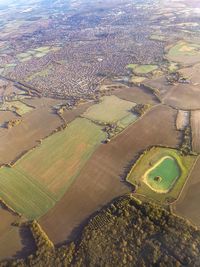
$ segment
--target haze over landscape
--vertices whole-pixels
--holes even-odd
[[[0,267],[21,266],[53,267],[58,266],[90,267],[151,266],[200,266],[200,63],[200,2],[196,0],[67,0],[53,0],[9,1],[0,0],[0,263]]]

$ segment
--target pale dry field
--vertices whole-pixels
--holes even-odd
[[[191,121],[192,137],[192,147],[193,151],[200,153],[200,110],[196,110],[198,111],[192,111],[191,114]]]
[[[189,111],[180,110],[177,112],[176,125],[177,130],[183,130],[189,125],[190,115]]]

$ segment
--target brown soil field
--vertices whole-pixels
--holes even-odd
[[[28,150],[32,148],[38,144],[38,140],[42,139],[47,136],[56,128],[62,124],[62,122],[58,115],[54,114],[50,106],[53,101],[46,99],[34,99],[32,100],[26,100],[26,103],[38,107],[31,112],[25,114],[22,118],[22,122],[18,125],[9,129],[1,129],[0,134],[1,141],[0,152],[0,165],[3,164],[9,163],[14,160],[23,153]]]
[[[200,89],[198,86],[194,86],[189,84],[178,84],[178,85],[171,87],[171,88],[166,95],[162,98],[164,103],[173,107],[180,109],[187,110],[191,110],[200,109]]]
[[[163,76],[158,78],[147,81],[145,81],[145,85],[152,87],[159,90],[159,94],[164,104],[166,104],[178,109],[189,110],[191,110],[200,109],[200,90],[199,86],[196,85],[196,83],[192,84],[184,84],[180,83],[175,85],[171,85],[167,84],[166,78]]]
[[[200,55],[198,54],[199,55],[189,56],[175,56],[172,58],[173,57],[168,57],[169,60],[172,61],[180,63],[184,66],[192,64],[196,64],[200,62]]]
[[[13,215],[9,212],[6,210],[2,208],[0,208],[0,216],[1,220],[0,227],[0,260],[9,257],[22,249],[22,246],[19,233],[18,230],[18,228],[10,226],[12,225],[10,224],[18,219],[18,217],[14,215]],[[10,233],[14,236],[13,237],[11,240],[9,240],[11,236]],[[7,246],[5,248],[5,244],[6,242]],[[9,239],[6,237],[9,236]],[[12,242],[8,242],[11,241],[12,239]]]
[[[8,96],[14,93],[18,94],[23,92],[23,91],[17,88],[13,83],[13,82],[2,79],[0,79],[0,96]]]
[[[5,93],[5,88],[3,87],[8,85],[8,82],[6,80],[2,79],[0,79],[0,94],[1,98]]]
[[[8,85],[9,82],[7,80],[0,78],[0,87],[1,89],[4,85]]]
[[[156,79],[147,80],[143,83],[146,85],[155,89],[158,89],[160,94],[160,97],[163,97],[173,86],[168,84],[166,80],[165,76],[160,76],[162,77],[154,78]]]
[[[145,104],[151,104],[153,105],[158,104],[158,100],[157,99],[150,91],[134,86],[132,87],[126,87],[117,89],[112,93],[116,96],[122,99],[129,101],[140,104],[140,103]]]
[[[200,200],[200,157],[199,157],[195,166],[187,182],[181,195],[179,199],[173,206],[174,211],[179,215],[185,218],[190,220],[191,222],[199,227],[200,227],[200,204],[199,206]]]
[[[188,78],[193,85],[199,85],[200,83],[200,64],[197,64],[191,67],[185,68],[178,71],[185,77]]]
[[[7,210],[3,208],[0,207],[0,216],[1,220],[0,227],[0,260],[13,257],[13,258],[18,257],[25,257],[29,255],[30,253],[34,252],[36,248],[35,247],[32,235],[28,229],[24,227],[19,227],[21,228],[10,225],[14,222],[19,221],[19,217],[13,214]]]
[[[84,113],[88,108],[94,104],[94,102],[87,102],[89,103],[85,103],[80,105],[76,107],[72,110],[68,110],[64,111],[64,114],[63,112],[62,116],[68,123],[75,119],[77,117]]]
[[[18,94],[23,92],[23,91],[14,86],[15,85],[11,82],[9,82],[6,88],[4,95],[9,95],[14,93]]]
[[[7,111],[1,111],[0,114],[0,125],[4,124],[5,122],[13,119],[16,119],[17,117],[13,112]]]
[[[200,110],[196,110],[198,111],[192,111],[191,114],[191,120],[192,136],[192,147],[193,151],[198,152],[196,153],[200,153]]]
[[[36,109],[38,108],[47,107],[49,108],[55,105],[64,102],[61,100],[50,98],[41,98],[33,97],[29,99],[24,99],[23,102],[28,105],[35,107]]]
[[[86,164],[73,184],[65,194],[61,201],[56,204],[54,208],[38,221],[56,245],[57,244],[73,238],[80,231],[80,226],[91,214],[116,197],[130,191],[132,189],[123,182],[128,171],[137,157],[143,150],[152,145],[161,145],[173,147],[177,147],[180,140],[180,133],[175,128],[176,111],[170,107],[159,105],[154,107],[140,119],[125,130],[113,139],[107,144],[101,144]]]
[[[0,136],[1,140],[0,153],[0,165],[10,163],[18,157],[24,152],[29,150],[38,144],[38,140],[43,139],[53,132],[53,130],[60,126],[63,122],[57,114],[53,111],[52,106],[57,104],[62,103],[62,100],[51,99],[45,98],[34,98],[23,100],[23,102],[36,108],[33,111],[25,114],[22,118],[22,122],[18,125],[10,129],[6,129],[0,128]],[[84,112],[89,107],[94,103],[91,102],[89,103],[83,104],[77,107],[73,110],[66,111],[62,114],[68,124],[70,122],[73,120]],[[3,112],[1,112],[0,117],[2,116]]]

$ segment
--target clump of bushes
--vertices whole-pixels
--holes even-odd
[[[5,126],[4,124],[5,128],[9,129],[15,126],[20,124],[22,120],[20,119],[15,119],[5,122]]]
[[[146,111],[150,108],[150,105],[148,104],[138,104],[132,108],[131,111],[139,116],[140,116],[144,115]]]
[[[192,152],[192,148],[191,133],[191,128],[192,127],[188,126],[183,130],[183,137],[180,149],[182,155],[188,155]]]

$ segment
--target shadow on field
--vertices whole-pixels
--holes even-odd
[[[71,242],[75,242],[73,243],[78,244],[81,239],[81,236],[83,232],[84,228],[85,227],[89,224],[90,220],[95,217],[95,216],[99,214],[99,210],[100,211],[105,208],[111,205],[113,202],[114,201],[118,199],[122,196],[125,196],[123,195],[116,197],[104,205],[103,205],[100,207],[86,219],[80,223],[80,224],[73,228],[72,232],[68,236],[66,239],[66,241],[56,244],[56,247],[59,247],[63,245],[69,244]]]
[[[20,259],[18,258],[24,258],[36,252],[36,245],[33,237],[31,231],[28,226],[20,226],[19,229],[19,234],[21,238],[21,243],[23,247],[22,250],[18,251],[14,256],[14,258]]]

